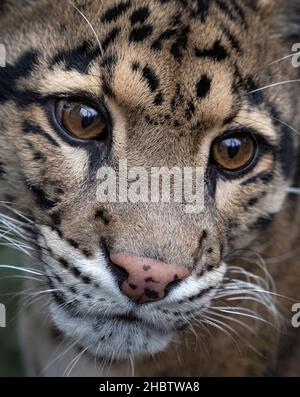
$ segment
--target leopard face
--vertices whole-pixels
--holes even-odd
[[[297,71],[288,63],[272,63],[283,56],[287,50],[278,15],[285,14],[281,1],[266,1],[126,0],[76,1],[44,1],[29,1],[20,8],[13,2],[4,3],[0,39],[7,48],[7,66],[0,69],[1,150],[0,159],[1,197],[30,220],[26,230],[37,257],[38,268],[52,290],[50,304],[51,319],[60,331],[92,355],[110,360],[152,355],[165,349],[177,333],[210,307],[231,276],[226,273],[232,251],[251,249],[266,240],[266,235],[287,201],[287,190],[293,183],[296,166],[297,138],[287,125],[297,125],[296,115],[297,104],[294,88],[288,85],[262,89],[268,85],[297,77]],[[184,203],[100,202],[97,198],[98,170],[108,166],[117,171],[119,162],[125,159],[129,167],[199,167],[205,171],[202,183],[204,210],[198,213],[186,213]]]

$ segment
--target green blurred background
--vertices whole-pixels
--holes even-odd
[[[5,328],[0,328],[0,377],[9,376],[13,377],[18,376],[23,376],[24,374],[21,362],[21,357],[18,339],[18,320],[17,316],[18,312],[18,295],[17,295],[21,288],[21,278],[14,276],[22,276],[21,272],[12,270],[0,269],[0,302],[6,305],[7,327]],[[20,256],[15,252],[0,245],[0,265],[9,264],[20,265],[21,261]]]

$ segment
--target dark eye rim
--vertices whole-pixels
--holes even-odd
[[[265,141],[265,139],[251,130],[245,129],[237,129],[231,130],[226,132],[220,136],[215,139],[212,143],[210,153],[210,162],[218,171],[221,174],[225,177],[233,179],[238,178],[250,172],[256,166],[260,156],[262,145]],[[255,150],[251,159],[246,162],[243,166],[238,168],[235,170],[230,170],[223,167],[218,164],[215,160],[212,152],[213,146],[219,142],[224,141],[222,140],[233,138],[240,134],[245,135],[251,138],[254,144]]]
[[[99,101],[95,101],[94,99],[81,96],[57,96],[49,98],[46,105],[46,109],[52,126],[55,130],[61,137],[65,141],[72,146],[88,146],[95,145],[104,148],[112,138],[113,124],[111,115],[104,103]],[[57,112],[58,104],[63,101],[70,102],[78,102],[90,106],[94,108],[103,114],[107,121],[107,129],[106,133],[104,137],[98,139],[88,140],[79,138],[74,135],[67,130],[62,124],[57,116]]]

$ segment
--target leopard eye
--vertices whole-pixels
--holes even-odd
[[[109,118],[107,113],[104,109],[96,108],[97,107],[88,103],[88,102],[62,100],[57,103],[56,110],[56,117],[60,125],[71,135],[82,140],[100,140],[106,137],[109,126]]]
[[[236,132],[217,139],[213,144],[212,149],[212,155],[214,163],[223,169],[231,172],[238,171],[242,170],[246,168],[251,164],[255,157],[257,150],[257,142],[255,138],[252,134],[240,132]]]

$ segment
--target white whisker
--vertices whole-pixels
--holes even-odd
[[[102,45],[98,36],[93,26],[89,20],[87,18],[78,8],[71,0],[68,0],[69,4],[79,13],[89,26],[95,37],[99,47],[100,53],[103,57],[104,52],[102,46]]]
[[[288,55],[278,59],[268,64],[271,65],[272,65],[284,60],[291,58],[295,56],[296,56],[300,55],[300,52],[294,52],[296,53],[292,53]]]
[[[251,94],[265,90],[271,88],[283,85],[295,83],[299,83],[300,81],[300,79],[296,79],[294,80],[288,80],[275,83],[253,90],[249,92],[247,92],[247,94]]]

